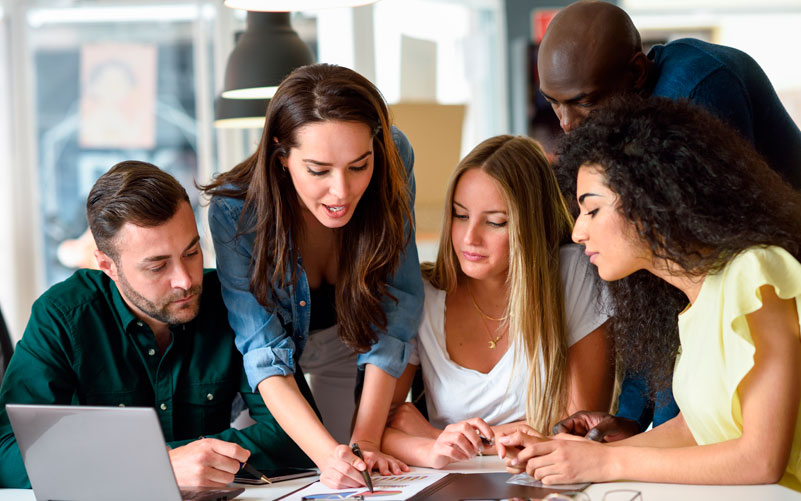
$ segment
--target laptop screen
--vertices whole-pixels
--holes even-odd
[[[180,501],[181,497],[171,466],[166,446],[157,416],[153,408],[18,405],[8,404],[6,408],[37,500],[79,500],[86,501],[116,499],[125,500],[160,499],[168,501]]]

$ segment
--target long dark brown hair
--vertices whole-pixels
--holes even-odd
[[[377,88],[364,77],[347,68],[328,64],[316,64],[298,68],[282,82],[268,106],[265,125],[260,144],[253,155],[203,188],[208,195],[244,199],[244,208],[238,224],[237,235],[255,233],[250,288],[259,303],[269,309],[276,301],[276,290],[295,283],[301,237],[303,233],[302,208],[289,173],[281,166],[291,149],[297,146],[297,130],[306,125],[328,121],[365,123],[373,133],[374,168],[371,180],[350,221],[338,231],[338,277],[336,282],[337,320],[341,340],[357,352],[366,352],[377,339],[376,329],[386,330],[387,318],[381,306],[383,296],[391,297],[387,291],[387,278],[398,266],[402,252],[411,237],[411,213],[406,172],[394,142],[386,103]]]
[[[557,169],[562,187],[574,197],[578,170],[585,165],[600,165],[608,187],[620,197],[619,211],[626,220],[633,222],[640,239],[647,244],[655,258],[675,262],[688,275],[699,276],[720,271],[735,256],[752,246],[780,246],[801,260],[801,196],[774,171],[745,139],[725,124],[697,106],[662,98],[644,99],[628,96],[591,113],[581,126],[565,137],[562,143]],[[668,386],[679,344],[677,315],[689,303],[683,292],[647,271],[642,270],[609,284],[614,306],[612,326],[616,348],[630,371],[644,375],[654,391]]]

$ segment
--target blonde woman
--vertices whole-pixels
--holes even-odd
[[[525,137],[497,136],[481,143],[460,162],[451,178],[447,195],[443,227],[437,261],[423,265],[425,296],[424,310],[411,362],[397,384],[394,401],[396,409],[383,436],[382,450],[410,464],[436,468],[483,453],[495,452],[490,443],[501,425],[511,429],[523,421],[543,432],[565,416],[579,409],[609,409],[613,383],[613,360],[604,325],[608,317],[601,312],[600,287],[583,249],[569,242],[573,223],[542,148],[534,141]],[[429,422],[410,404],[402,404],[418,366],[422,366]]]

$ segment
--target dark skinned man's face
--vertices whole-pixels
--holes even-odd
[[[560,123],[561,128],[567,133],[576,128],[592,110],[602,105],[609,99],[630,90],[625,70],[606,68],[594,61],[569,60],[555,56],[548,61],[542,61],[539,68],[540,90],[545,98],[551,105]]]

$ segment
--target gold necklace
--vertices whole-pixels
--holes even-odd
[[[473,295],[469,285],[469,278],[467,281],[467,289],[476,310],[481,315],[481,322],[489,339],[488,345],[490,349],[494,349],[497,347],[497,343],[503,338],[507,331],[502,332],[499,336],[493,338],[493,337],[485,319],[496,321],[501,321],[505,319],[505,316],[497,319],[486,314],[478,305]]]
[[[488,336],[489,340],[488,344],[490,349],[495,349],[499,341],[503,338],[507,331],[502,332],[499,336],[493,338],[489,328],[486,323],[486,322],[482,317],[481,321],[483,325]]]
[[[467,289],[473,304],[476,310],[485,318],[492,321],[497,321],[499,322],[505,320],[506,316],[505,315],[499,318],[492,317],[483,311],[479,306],[471,290],[470,285],[470,279],[468,278],[466,282],[467,286]]]

